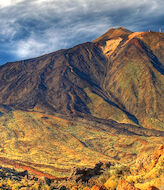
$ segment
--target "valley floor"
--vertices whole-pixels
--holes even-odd
[[[162,131],[146,129],[140,127],[123,124],[118,124],[112,121],[108,121],[92,118],[85,119],[83,118],[72,118],[58,114],[52,115],[34,111],[22,111],[18,110],[5,113],[0,117],[1,124],[0,129],[2,135],[0,141],[1,141],[0,152],[0,164],[2,165],[1,180],[0,184],[2,189],[58,189],[67,187],[67,189],[86,189],[98,190],[103,188],[113,190],[118,186],[120,190],[124,186],[132,185],[137,188],[142,190],[146,190],[151,186],[158,188],[162,188],[164,173],[164,156],[163,152],[164,148],[161,144],[164,140]],[[96,163],[100,162],[105,163],[111,162],[110,168],[103,170],[102,174],[93,176],[86,182],[81,181],[77,183],[73,180],[69,179],[73,168],[93,168]],[[19,176],[17,170],[21,170],[21,172],[27,170],[30,178]],[[45,178],[51,181],[51,185],[46,183]],[[6,170],[2,168],[12,168]],[[17,173],[11,175],[13,171]]]

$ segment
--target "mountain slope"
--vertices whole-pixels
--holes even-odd
[[[119,44],[112,44],[113,39],[105,40],[105,45],[101,45],[102,42],[97,42],[100,46],[109,59],[109,68],[104,87],[106,89],[107,93],[111,95],[113,101],[118,104],[124,109],[136,117],[141,125],[150,128],[158,128],[162,129],[164,125],[163,115],[164,103],[164,78],[163,74],[164,70],[164,66],[163,65],[164,61],[162,53],[159,59],[157,59],[163,47],[164,49],[163,39],[164,35],[159,33],[147,32],[141,32],[139,33],[134,33],[125,38],[120,36],[115,39],[116,42],[119,37]],[[116,48],[113,52],[107,53],[107,49],[111,51],[112,48]],[[149,40],[153,38],[153,44],[152,41],[147,45]]]
[[[75,47],[71,49],[67,50],[63,50],[47,55],[35,59],[19,62],[14,63],[10,63],[1,67],[0,71],[1,91],[0,99],[0,103],[16,108],[23,109],[33,108],[38,105],[39,106],[47,107],[51,110],[59,112],[66,114],[73,114],[77,112],[90,113],[86,105],[89,101],[88,97],[83,89],[92,86],[98,88],[103,81],[105,73],[105,63],[106,65],[105,57],[101,53],[99,49],[95,47],[93,43],[87,43]]]
[[[82,114],[93,115],[98,117],[107,119],[111,118],[119,122],[126,122],[140,124],[149,128],[157,128],[162,129],[163,123],[164,93],[163,66],[164,60],[162,52],[164,45],[163,41],[164,37],[162,33],[143,32],[139,33],[133,33],[123,28],[112,29],[92,43],[86,43],[79,45],[67,50],[62,50],[37,58],[4,65],[0,67],[0,104],[6,105],[13,108],[20,109],[28,109],[38,107],[44,110],[49,110],[65,114],[81,115]],[[103,118],[102,113],[96,114],[96,109],[104,110],[100,107],[105,107],[106,113]],[[96,107],[95,98],[100,102],[98,108]],[[153,38],[153,42],[149,39]]]

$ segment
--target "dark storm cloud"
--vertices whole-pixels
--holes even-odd
[[[5,4],[0,2],[0,62],[4,62],[8,60],[21,59],[38,56],[42,54],[57,50],[63,48],[68,48],[79,43],[92,40],[105,32],[111,27],[117,27],[122,26],[134,31],[141,30],[158,30],[163,27],[164,30],[164,11],[163,13],[164,5],[163,0],[134,0],[136,1],[128,0],[73,0],[16,0],[13,2],[4,0]]]

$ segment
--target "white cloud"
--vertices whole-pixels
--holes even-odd
[[[151,27],[151,26],[155,27],[163,23],[164,24],[163,18],[164,14],[163,10],[164,8],[164,0],[134,0],[136,1],[128,0],[84,0],[0,0],[0,48],[8,47],[8,51],[15,54],[18,59],[22,59],[36,56],[63,48],[67,48],[73,45],[87,41],[97,37],[102,34],[111,27],[123,26],[133,30],[147,29],[146,26]]]
[[[11,6],[21,2],[25,0],[0,0],[0,7],[3,8],[1,7]]]
[[[59,49],[57,48],[59,47],[63,48],[67,46],[67,45],[62,38],[62,37],[58,35],[54,35],[54,32],[52,31],[47,30],[45,33],[43,38],[41,38],[35,35],[33,35],[28,38],[27,39],[18,41],[15,45],[15,50],[14,48],[13,53],[17,55],[18,57],[23,59],[24,58],[36,57],[41,55],[44,54],[52,52]]]
[[[3,7],[11,5],[11,0],[4,0],[0,1],[0,7]]]
[[[32,39],[26,39],[28,40],[18,42],[16,48],[16,50],[14,51],[17,55],[17,56],[21,58],[22,56],[22,58],[32,56],[32,57],[37,55],[39,53],[43,53],[43,51],[45,48],[45,44],[39,42],[34,39],[30,38]]]

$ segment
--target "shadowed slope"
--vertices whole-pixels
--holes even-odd
[[[47,55],[34,59],[13,63],[9,63],[5,65],[0,68],[0,103],[16,108],[23,109],[33,108],[37,105],[38,106],[42,106],[51,110],[67,114],[72,113],[76,114],[76,112],[90,113],[85,103],[89,102],[89,99],[83,89],[83,88],[91,86],[98,86],[103,80],[105,73],[105,66],[106,62],[104,57],[99,49],[91,43],[86,43],[73,48],[68,50],[63,50]]]
[[[82,114],[91,114],[91,111],[87,104],[96,104],[91,99],[87,93],[87,89],[102,98],[102,102],[107,102],[106,107],[109,107],[109,113],[110,111],[117,113],[118,111],[121,118],[126,118],[130,123],[130,121],[127,117],[127,111],[120,109],[118,105],[114,103],[104,94],[103,87],[108,68],[108,61],[102,53],[101,49],[92,43],[86,43],[74,47],[73,49],[63,50],[37,58],[29,60],[13,63],[8,63],[0,68],[0,84],[1,82],[0,91],[1,91],[0,98],[0,103],[16,109],[23,109],[25,110],[35,108],[45,111],[57,112],[65,114],[81,115]],[[109,114],[109,118],[114,119],[113,114]],[[118,118],[119,121],[124,120]]]

